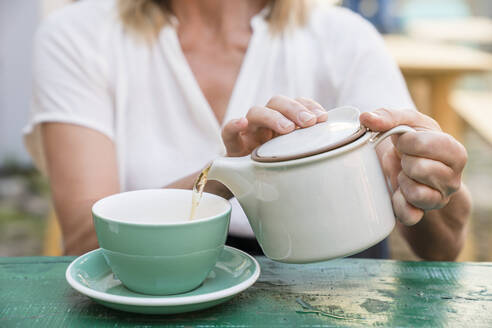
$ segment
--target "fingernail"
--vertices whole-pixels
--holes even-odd
[[[302,122],[306,124],[306,123],[310,123],[312,121],[316,119],[316,116],[309,112],[303,111],[298,114],[298,119]]]
[[[285,119],[281,119],[279,122],[279,125],[281,129],[286,130],[291,130],[295,126],[293,122],[289,120]]]

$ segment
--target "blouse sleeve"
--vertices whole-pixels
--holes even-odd
[[[50,18],[41,25],[36,34],[34,42],[33,75],[33,89],[31,109],[28,123],[24,130],[24,142],[36,165],[42,172],[46,173],[44,156],[39,128],[40,124],[44,122],[59,122],[79,125],[96,130],[113,140],[114,133],[113,109],[107,77],[107,68],[104,63],[104,56],[96,50],[97,39],[87,27],[74,22],[63,16],[63,11]]]

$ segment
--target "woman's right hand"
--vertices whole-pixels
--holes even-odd
[[[227,152],[227,156],[232,157],[244,156],[249,154],[258,146],[278,135],[282,135],[294,131],[297,127],[302,128],[308,127],[320,122],[326,121],[328,115],[326,110],[319,104],[311,99],[303,98],[292,99],[285,96],[273,96],[265,106],[253,106],[247,113],[246,117],[229,121],[224,127],[222,132],[222,136]]]

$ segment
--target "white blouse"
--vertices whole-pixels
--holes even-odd
[[[33,101],[31,115],[25,130],[25,143],[37,166],[45,172],[44,158],[39,135],[39,122],[66,122],[93,129],[111,138],[116,145],[121,190],[131,190],[162,187],[201,169],[216,157],[224,155],[225,151],[221,138],[221,129],[184,56],[176,32],[176,24],[164,27],[155,43],[150,46],[125,31],[117,16],[116,0],[84,0],[70,5],[48,17],[39,28],[35,41]],[[292,97],[302,96],[314,99],[328,109],[343,105],[353,105],[365,112],[383,107],[396,109],[414,107],[400,72],[387,51],[381,37],[371,25],[360,17],[342,8],[318,4],[313,10],[306,26],[274,36],[269,33],[264,11],[250,20],[253,33],[229,102],[224,122],[244,116],[252,105],[264,105],[272,96],[280,94]],[[252,231],[238,203],[234,199],[230,233],[237,236],[253,236]]]

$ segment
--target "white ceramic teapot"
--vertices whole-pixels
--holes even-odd
[[[209,180],[218,180],[227,186],[238,200],[247,216],[257,239],[265,254],[273,260],[291,263],[304,263],[320,261],[354,254],[366,249],[387,237],[396,223],[388,189],[375,149],[379,142],[390,135],[414,130],[407,126],[399,126],[382,134],[369,131],[359,123],[359,110],[352,107],[342,107],[328,111],[328,121],[274,138],[255,149],[252,154],[244,157],[225,157],[214,160],[208,175]]]

